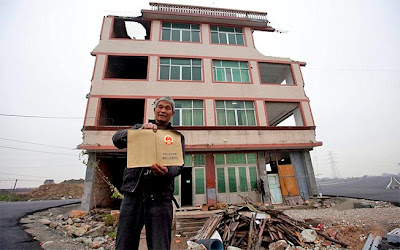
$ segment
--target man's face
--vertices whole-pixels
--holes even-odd
[[[160,124],[164,125],[168,124],[168,123],[174,114],[175,113],[172,109],[172,105],[169,102],[165,101],[160,101],[155,109],[155,120]]]

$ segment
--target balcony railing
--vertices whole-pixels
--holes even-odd
[[[151,2],[150,5],[153,11],[169,12],[178,13],[190,14],[201,15],[206,15],[220,17],[224,17],[243,18],[251,20],[255,20],[264,21],[268,23],[267,17],[267,13],[261,12],[246,11],[226,9],[214,8],[202,7],[198,6],[178,5],[174,4],[156,3]]]

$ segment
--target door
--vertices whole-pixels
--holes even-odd
[[[183,167],[181,174],[181,206],[191,206],[193,205],[192,200],[192,167]]]
[[[268,184],[269,190],[271,197],[271,203],[274,204],[279,204],[283,203],[281,190],[280,186],[279,175],[277,174],[268,174],[267,176],[268,180]]]
[[[288,164],[284,165],[278,165],[278,170],[281,188],[282,194],[284,196],[292,196],[299,195],[299,191],[296,178],[294,167],[292,164]]]

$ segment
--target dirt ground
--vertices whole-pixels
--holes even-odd
[[[390,231],[395,228],[400,227],[400,207],[396,207],[388,203],[367,201],[374,208],[359,208],[355,209],[353,204],[361,200],[338,198],[331,198],[327,203],[329,207],[325,208],[295,209],[285,210],[285,213],[294,219],[303,220],[309,223],[315,227],[319,224],[327,231],[336,236],[335,238],[348,244],[350,249],[361,249],[370,232],[375,236],[384,236]],[[26,229],[36,240],[40,241],[44,249],[98,249],[102,250],[107,249],[114,249],[114,241],[111,237],[105,236],[103,245],[98,245],[88,244],[88,239],[81,237],[71,237],[67,235],[66,231],[57,227],[52,230],[49,226],[39,222],[38,219],[44,219],[62,215],[74,209],[79,209],[79,205],[70,205],[65,207],[55,208],[30,215],[21,219],[21,222]],[[172,249],[187,249],[187,238],[176,236],[172,231]],[[146,249],[144,235],[141,240],[141,244],[140,249]]]

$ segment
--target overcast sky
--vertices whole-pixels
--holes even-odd
[[[325,144],[311,152],[315,173],[318,177],[332,176],[333,163],[342,177],[400,173],[400,59],[399,0],[340,0],[322,1],[258,0],[236,1],[227,0],[201,1],[159,1],[166,2],[267,12],[272,27],[289,32],[285,34],[262,32],[255,32],[255,45],[260,52],[267,56],[289,57],[294,60],[307,62],[307,66],[302,68],[306,93],[310,100],[316,126],[316,137]],[[84,178],[85,167],[79,159],[79,150],[74,149],[82,140],[81,130],[87,101],[85,97],[89,92],[94,60],[90,53],[98,43],[103,16],[116,13],[130,15],[150,8],[147,1],[136,0],[126,1],[111,0],[81,1],[27,0],[0,0],[0,47],[2,52],[0,62],[0,188],[12,188],[17,178],[17,187],[34,187],[42,184],[45,179],[55,179],[56,183],[68,179]],[[19,117],[10,115],[50,117],[54,118]]]

